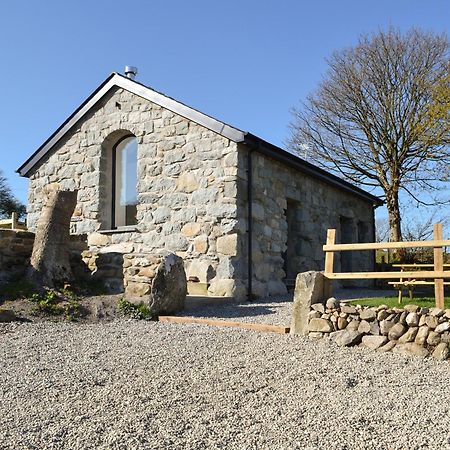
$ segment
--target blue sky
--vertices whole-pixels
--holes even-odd
[[[281,146],[288,136],[289,110],[315,88],[326,70],[326,58],[333,50],[354,45],[359,35],[394,26],[404,30],[414,26],[450,34],[450,2],[446,0],[315,0],[306,1],[294,0],[188,1],[136,0],[128,2],[114,0],[40,1],[0,2],[0,75],[3,85],[0,127],[2,132],[1,159],[0,165],[17,197],[26,202],[27,180],[14,173],[19,166],[112,71],[122,72],[126,64],[138,66],[139,70],[138,80],[166,94],[244,130],[249,131]]]

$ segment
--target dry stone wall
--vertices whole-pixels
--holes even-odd
[[[308,336],[315,339],[329,338],[339,345],[344,346],[358,345],[382,352],[393,351],[391,352],[425,357],[430,355],[438,359],[444,360],[448,358],[450,353],[450,309],[426,308],[413,305],[406,305],[402,308],[390,308],[384,305],[375,308],[361,307],[339,303],[335,298],[329,298],[325,304],[321,303],[312,304],[308,316]]]
[[[51,183],[56,183],[63,189],[79,189],[78,202],[72,222],[72,232],[79,234],[90,233],[90,250],[97,252],[111,248],[111,253],[129,253],[132,245],[132,251],[151,253],[156,250],[165,249],[173,252],[183,258],[188,276],[196,276],[200,281],[209,283],[210,295],[245,295],[245,289],[234,259],[239,250],[237,236],[238,229],[236,191],[238,158],[236,144],[201,126],[122,89],[114,89],[90,114],[77,124],[55,148],[30,177],[28,227],[34,231],[42,205],[42,188]],[[120,232],[101,233],[111,227],[111,151],[117,140],[130,133],[134,134],[138,141],[138,187],[137,226]],[[117,250],[121,245],[129,247]]]
[[[34,233],[23,231],[0,229],[0,282],[4,282],[16,277],[22,276],[24,273],[31,255],[34,241]]]

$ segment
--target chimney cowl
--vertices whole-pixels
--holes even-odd
[[[126,77],[130,78],[130,79],[134,80],[138,72],[138,71],[137,67],[131,66],[125,66],[125,73]]]

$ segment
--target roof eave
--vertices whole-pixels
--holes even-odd
[[[328,184],[349,192],[372,203],[376,207],[383,205],[384,203],[379,197],[375,196],[327,171],[316,166],[287,151],[280,148],[250,133],[246,133],[245,138],[245,143],[252,147],[257,151],[295,169],[319,179]]]

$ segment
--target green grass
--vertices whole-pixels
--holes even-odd
[[[386,305],[389,307],[401,307],[407,304],[412,304],[417,305],[421,307],[435,307],[435,301],[434,297],[426,296],[415,296],[411,302],[408,295],[404,295],[402,304],[398,304],[398,296],[391,296],[357,299],[353,300],[349,303],[353,305],[370,306],[375,306]],[[445,297],[445,308],[450,308],[450,297]]]

